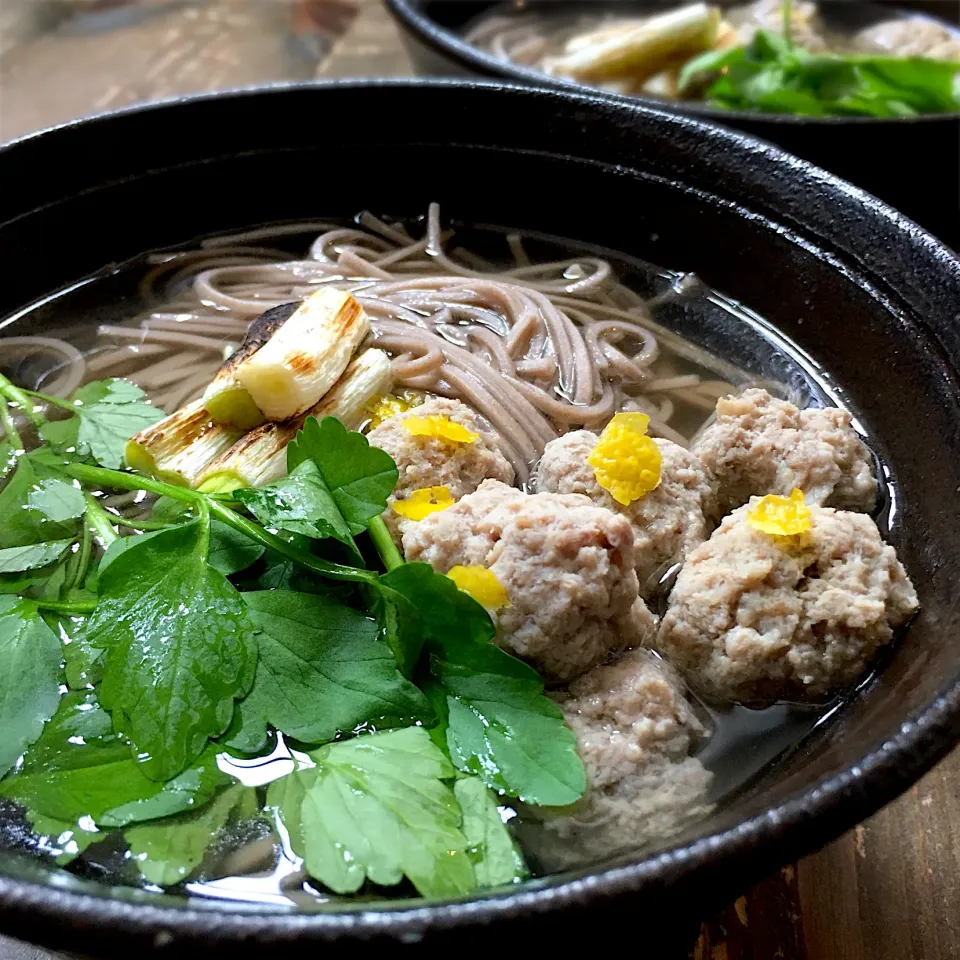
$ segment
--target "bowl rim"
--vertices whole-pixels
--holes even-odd
[[[440,24],[424,11],[425,0],[384,0],[385,6],[407,34],[426,46],[479,76],[578,92],[598,92],[620,101],[639,104],[652,109],[666,109],[688,116],[705,117],[718,123],[728,122],[734,124],[762,123],[778,126],[890,126],[938,124],[960,119],[960,109],[951,112],[902,117],[838,116],[813,116],[728,110],[693,101],[665,101],[646,96],[621,94],[599,90],[581,82],[548,75],[537,70],[502,60],[486,52]],[[904,11],[897,7],[890,7],[891,14]],[[505,0],[492,0],[491,6],[502,4]],[[923,14],[930,19],[937,19],[931,15]]]
[[[119,889],[69,878],[87,889],[76,891],[54,872],[42,882],[0,872],[0,907],[22,934],[51,942],[60,926],[78,936],[107,924],[111,934],[153,937],[161,947],[180,939],[227,945],[253,939],[263,943],[297,940],[322,942],[379,936],[405,942],[441,930],[522,918],[631,894],[659,894],[695,888],[694,876],[705,873],[715,877],[734,860],[744,875],[753,877],[821,847],[902,793],[960,742],[960,671],[925,706],[906,717],[895,735],[875,745],[858,761],[830,774],[768,809],[724,829],[668,847],[638,861],[612,867],[555,875],[512,888],[452,901],[402,901],[311,912],[253,908],[227,901],[172,898],[157,902],[148,892],[125,887],[123,900],[110,892]],[[287,93],[387,89],[480,91],[569,107],[595,108],[624,122],[645,121],[707,135],[779,172],[785,167],[790,173],[775,189],[787,190],[785,180],[800,178],[836,199],[855,204],[898,234],[903,244],[947,268],[960,285],[960,257],[893,208],[833,174],[753,136],[632,99],[586,91],[475,79],[392,78],[323,80],[249,87],[183,96],[106,111],[27,134],[0,146],[0,159],[42,139],[51,142],[78,129],[91,129],[156,112],[176,111],[180,105],[214,104],[226,100],[279,97]],[[827,230],[834,222],[827,213],[809,212]],[[35,928],[39,916],[51,921],[50,930]]]

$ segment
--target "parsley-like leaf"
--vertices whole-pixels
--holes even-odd
[[[358,433],[348,431],[336,418],[326,417],[320,422],[310,417],[287,448],[288,471],[291,475],[302,462],[310,460],[316,465],[341,514],[346,521],[352,534],[356,535],[364,531],[369,520],[383,512],[389,497],[397,483],[398,473],[395,463],[385,451],[370,446],[366,438]]]
[[[0,439],[0,480],[7,476],[13,469],[16,465],[19,454],[19,449],[7,438]]]
[[[407,617],[415,610],[429,659],[429,672],[443,688],[438,705],[449,714],[445,737],[454,763],[465,772],[475,774],[496,790],[535,804],[564,806],[580,798],[585,788],[585,772],[575,749],[575,737],[565,724],[560,709],[543,694],[543,682],[534,670],[494,645],[495,627],[484,609],[450,580],[423,563],[407,563],[381,577],[380,588],[404,597]]]
[[[286,477],[264,487],[239,489],[233,495],[264,525],[318,539],[334,538],[347,546],[351,551],[356,562],[362,562],[350,529],[325,482],[318,466],[311,460],[304,460]]]
[[[130,853],[140,872],[149,882],[162,886],[169,886],[179,883],[196,869],[202,861],[206,850],[234,813],[241,818],[252,816],[256,811],[256,799],[254,791],[240,785],[235,785],[222,792],[202,808],[167,820],[157,821],[128,828],[125,833]]]
[[[812,53],[771,32],[758,31],[748,45],[720,51],[711,51],[689,61],[679,75],[678,86],[688,93],[708,80],[703,96],[708,102],[730,109],[810,115],[822,115],[892,117],[957,111],[960,101],[955,81],[960,63],[919,57],[894,57],[866,54]]]
[[[533,669],[490,643],[472,644],[455,635],[430,641],[430,672],[443,688],[448,716],[446,737],[452,760],[462,770],[480,777],[492,788],[532,804],[562,807],[581,798],[587,784],[583,765],[576,751],[576,737],[566,725],[558,707],[543,694],[543,682]]]
[[[278,590],[242,594],[261,633],[259,658],[254,688],[240,707],[244,717],[245,743],[235,745],[248,751],[263,743],[267,723],[303,742],[323,743],[368,722],[379,728],[433,718],[429,704],[416,687],[401,675],[389,647],[377,638],[377,624],[359,612],[327,596]],[[261,716],[264,736],[251,738],[250,725],[254,716]]]
[[[9,548],[0,550],[0,573],[4,574],[17,573],[43,568],[59,559],[68,548],[73,544],[73,540],[69,539]]]
[[[113,734],[111,721],[90,691],[64,694],[54,719],[47,724],[40,739],[27,753],[21,771],[0,783],[0,793],[25,805],[32,823],[41,818],[72,826],[81,821],[108,827],[121,827],[135,822],[169,816],[193,808],[211,798],[217,789],[231,780],[217,768],[215,749],[209,748],[192,767],[167,784],[159,783],[146,777],[141,764],[132,759],[129,742]]]
[[[460,828],[460,812],[451,788],[442,781],[452,778],[453,769],[422,728],[414,727],[392,732],[363,736],[324,747],[311,754],[318,767],[290,775],[301,780],[300,786],[272,787],[267,804],[277,807],[294,851],[303,857],[307,872],[338,894],[356,893],[367,879],[380,886],[394,886],[406,875],[423,896],[440,897],[465,894],[475,887],[474,871],[466,853],[467,841]]]
[[[230,725],[235,701],[249,691],[256,665],[254,630],[238,591],[206,562],[209,534],[205,522],[198,520],[143,538],[99,572],[100,600],[87,625],[91,636],[107,650],[101,698],[104,706],[114,714],[114,725],[130,736],[149,776],[163,780],[173,777],[201,753],[208,739],[219,736]]]
[[[213,520],[210,529],[210,543],[207,561],[210,566],[225,576],[230,576],[246,569],[258,560],[265,553],[265,548],[217,520]],[[133,547],[149,540],[167,531],[161,530],[120,538],[112,543],[100,561],[99,572],[103,572],[117,559]]]
[[[120,379],[108,379],[90,383],[76,391],[71,399],[76,411],[68,420],[47,423],[40,431],[45,439],[59,451],[93,458],[101,466],[116,469],[123,465],[125,444],[130,437],[162,419],[166,414],[144,401],[145,392],[133,383]]]
[[[43,541],[63,539],[75,535],[76,521],[61,523],[50,519],[41,512],[30,508],[29,496],[39,488],[41,481],[53,477],[53,469],[46,459],[47,449],[41,448],[19,458],[15,471],[0,494],[0,548],[5,548],[33,544]]]
[[[42,481],[28,493],[27,503],[28,508],[38,512],[50,520],[62,522],[81,517],[87,507],[82,490],[78,486],[56,478],[50,478]]]
[[[481,781],[472,776],[456,780],[454,792],[462,813],[462,828],[469,844],[469,853],[474,866],[477,885],[481,887],[494,887],[518,882],[530,876],[524,860],[500,815],[498,806],[489,788]]]
[[[44,723],[55,714],[59,700],[60,643],[30,601],[2,595],[0,599],[0,735],[0,776],[6,774],[27,747],[41,735]]]

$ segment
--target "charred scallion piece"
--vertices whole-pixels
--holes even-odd
[[[280,423],[266,423],[239,439],[235,445],[209,464],[197,480],[200,490],[226,492],[243,487],[262,486],[286,474],[286,447],[310,415],[320,420],[326,416],[335,416],[350,430],[359,426],[371,401],[389,391],[392,385],[391,363],[386,353],[377,349],[367,349],[353,361],[335,385],[318,404],[300,416]]]
[[[241,438],[241,431],[213,421],[202,400],[198,400],[135,435],[127,442],[124,453],[127,465],[133,469],[169,483],[192,486],[204,469],[213,461],[232,447]]]
[[[612,80],[627,76],[634,82],[655,75],[671,64],[713,48],[718,38],[720,15],[718,8],[702,3],[696,3],[657,15],[636,24],[626,23],[606,27],[578,39],[574,49],[569,48],[564,55],[551,60],[546,64],[550,73],[591,81]]]
[[[251,323],[246,337],[239,349],[226,360],[204,393],[203,402],[209,414],[215,421],[233,426],[242,431],[252,429],[264,422],[265,417],[248,392],[237,379],[237,371],[241,364],[253,356],[282,326],[297,310],[299,304],[295,302],[282,305],[267,311]]]

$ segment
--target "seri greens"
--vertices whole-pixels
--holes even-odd
[[[332,418],[308,420],[288,449],[288,476],[264,488],[205,494],[120,470],[125,440],[162,416],[134,385],[115,379],[86,385],[67,401],[23,390],[0,377],[1,467],[6,479],[0,498],[0,712],[6,737],[0,756],[0,794],[21,805],[44,847],[63,864],[118,831],[145,881],[162,887],[179,883],[196,871],[217,834],[232,821],[265,818],[314,879],[338,895],[409,880],[422,896],[448,896],[519,881],[528,871],[498,811],[498,796],[549,807],[570,804],[583,794],[586,777],[571,734],[535,671],[494,645],[495,627],[482,606],[424,563],[404,563],[380,517],[398,478],[392,458]],[[295,769],[259,791],[237,782],[225,760],[269,755],[283,738]],[[106,491],[136,491],[157,496],[149,519],[125,520],[103,506]],[[40,444],[27,451],[11,410],[20,410]]]

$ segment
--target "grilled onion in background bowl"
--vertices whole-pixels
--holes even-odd
[[[482,0],[385,0],[398,22],[418,70],[424,75],[497,77],[536,85],[551,84],[576,88],[606,86],[608,92],[650,105],[708,118],[770,141],[866,189],[916,221],[951,246],[960,245],[960,110],[911,116],[807,116],[747,110],[743,99],[722,109],[697,98],[705,86],[693,84],[688,96],[678,99],[669,70],[627,94],[620,77],[601,75],[579,82],[569,62],[583,53],[562,57],[563,39],[578,34],[570,25],[647,17],[691,6],[677,0],[605,0],[583,3],[572,0],[539,0],[517,3]],[[822,49],[836,36],[844,38],[840,48],[918,55],[949,56],[958,36],[956,4],[934,0],[911,4],[794,0],[794,41]],[[781,18],[776,0],[753,0],[760,13],[745,20],[775,33]],[[874,34],[879,24],[899,20],[924,21],[923,35],[905,38],[894,30]],[[687,34],[679,20],[667,31],[691,46],[670,69],[703,50],[700,37]],[[718,37],[720,47],[743,42],[753,31],[741,28],[740,35]],[[748,9],[746,2],[717,0],[724,17],[730,17],[729,9]],[[514,37],[514,59],[507,56],[499,36]],[[603,57],[604,43],[593,44]],[[493,29],[498,22],[504,25],[499,35]]]
[[[560,236],[587,261],[606,248],[620,278],[637,278],[640,261],[662,265],[665,293],[689,290],[695,273],[722,310],[702,315],[681,306],[667,314],[673,333],[750,367],[758,341],[782,346],[765,355],[791,364],[819,395],[843,400],[884,466],[886,532],[917,588],[921,611],[876,670],[771,762],[748,776],[710,812],[665,841],[466,898],[450,899],[324,898],[237,900],[104,883],[89,869],[62,870],[42,856],[23,855],[24,836],[10,836],[0,859],[0,902],[7,931],[74,951],[119,954],[150,945],[166,956],[194,947],[217,957],[284,945],[377,939],[391,943],[493,947],[518,934],[550,945],[576,942],[599,922],[628,936],[642,926],[658,954],[688,937],[701,910],[733,896],[765,872],[822,845],[900,793],[952,747],[960,731],[960,618],[955,587],[960,571],[960,516],[952,499],[960,484],[960,337],[954,319],[960,296],[960,264],[948,250],[886,206],[824,172],[747,136],[620,99],[484,83],[352,81],[203,96],[108,114],[26,138],[0,150],[0,176],[19,187],[0,199],[0,250],[8,272],[0,298],[4,336],[50,335],[59,324],[92,341],[94,324],[132,316],[138,302],[125,265],[143,254],[268,224],[302,221],[327,232],[367,208],[411,225],[436,200],[447,223],[503,226],[523,231],[533,245]],[[432,218],[425,244],[380,221],[380,254],[397,260],[444,256],[444,232]],[[571,262],[560,280],[577,287],[585,273]],[[180,313],[217,309],[208,294]],[[311,269],[330,272],[323,241]],[[51,236],[84,239],[51,247]]]

